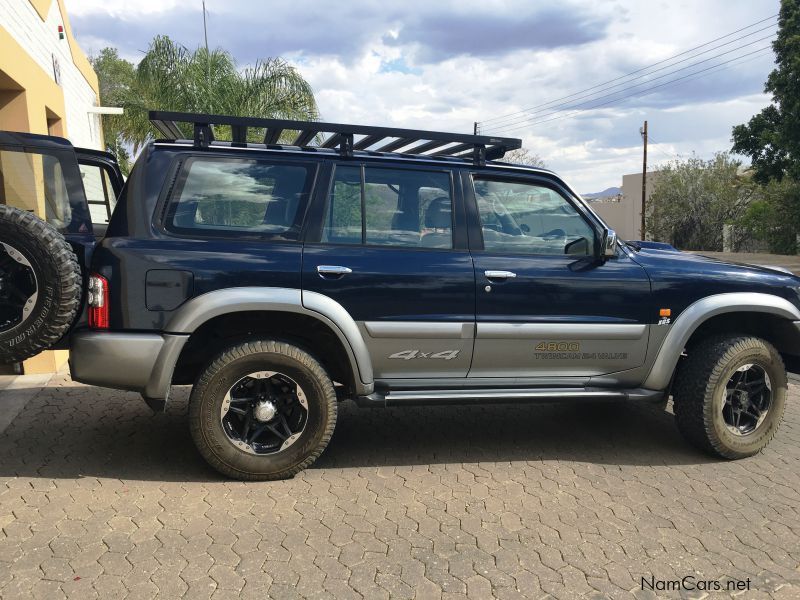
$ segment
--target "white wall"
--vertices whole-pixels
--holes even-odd
[[[589,205],[609,226],[615,230],[621,239],[632,240],[641,240],[641,207],[642,173],[636,173],[623,176],[622,191],[620,202],[594,202]],[[648,172],[646,195],[648,199],[652,193],[655,180],[658,176],[658,172]],[[649,233],[646,237],[650,239]]]
[[[88,114],[88,108],[99,105],[97,96],[79,69],[74,65],[67,36],[63,40],[59,40],[58,25],[64,25],[58,2],[53,0],[47,19],[44,23],[28,0],[0,0],[0,24],[28,53],[41,67],[50,78],[54,79],[53,59],[54,55],[59,63],[66,115],[64,117],[68,139],[76,146],[99,149],[104,149],[100,132],[99,116]]]

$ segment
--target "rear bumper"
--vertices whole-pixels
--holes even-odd
[[[69,362],[73,380],[83,383],[104,387],[140,392],[146,399],[165,400],[168,396],[173,372],[180,353],[189,335],[82,331],[72,334]]]

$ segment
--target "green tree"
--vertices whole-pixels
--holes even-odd
[[[706,161],[697,157],[666,163],[655,177],[654,188],[649,200],[648,230],[656,240],[668,242],[681,249],[698,250],[722,250],[723,225],[737,222],[747,210],[755,187],[750,177],[738,173],[741,163],[733,159],[726,153],[718,153],[713,159]]]
[[[122,106],[134,79],[135,67],[132,63],[119,57],[117,50],[113,48],[104,48],[98,55],[90,58],[93,67],[98,77],[100,92],[100,97],[104,106]],[[130,169],[130,155],[121,134],[122,117],[115,115],[102,115],[104,138],[104,144],[107,150],[116,156],[122,171],[127,175]]]
[[[748,124],[734,126],[733,131],[733,152],[750,157],[757,182],[764,183],[772,179],[780,180],[785,176],[800,181],[800,0],[782,0],[779,14],[777,39],[773,43],[777,66],[769,75],[765,85],[765,92],[772,94],[772,103],[751,119]]]
[[[312,88],[294,67],[278,57],[261,60],[241,70],[230,53],[222,49],[207,50],[203,47],[192,51],[164,36],[156,36],[141,61],[129,72],[126,65],[131,64],[119,59],[115,49],[104,49],[94,62],[99,66],[98,75],[101,80],[101,93],[107,88],[111,102],[104,96],[102,102],[122,106],[125,114],[111,120],[107,137],[137,150],[157,135],[148,120],[148,110],[160,110],[310,120],[318,118],[318,110]],[[222,140],[228,132],[221,129],[214,132]],[[252,140],[264,137],[251,130]],[[191,138],[192,131],[183,131],[184,135]]]
[[[800,229],[800,222],[796,209],[800,202],[800,183],[785,176],[782,180],[773,180],[757,188],[755,197],[737,224],[743,238],[766,242],[770,252],[780,254],[797,254],[797,233]]]

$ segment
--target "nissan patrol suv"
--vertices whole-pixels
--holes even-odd
[[[164,409],[172,385],[192,385],[188,421],[199,452],[222,474],[240,479],[272,479],[291,476],[312,463],[333,435],[339,401],[350,399],[365,407],[480,402],[589,401],[603,399],[672,403],[679,430],[697,448],[730,460],[762,451],[778,429],[787,395],[787,367],[797,369],[800,352],[800,277],[772,268],[731,264],[677,251],[664,243],[620,241],[569,185],[548,170],[498,162],[506,151],[520,147],[518,139],[327,123],[161,112],[152,112],[150,120],[164,138],[145,146],[125,184],[110,154],[75,149],[63,138],[0,132],[0,362],[18,362],[46,348],[69,348],[72,378],[83,383],[139,392],[154,410]]]

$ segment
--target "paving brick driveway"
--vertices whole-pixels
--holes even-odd
[[[220,480],[195,453],[185,420],[187,391],[179,391],[167,414],[152,415],[137,395],[75,385],[61,374],[29,401],[0,437],[0,597],[5,598],[179,597],[316,598],[475,598],[598,597],[653,596],[640,590],[642,576],[665,580],[691,575],[717,580],[750,578],[753,590],[740,596],[800,598],[800,394],[794,385],[783,428],[764,455],[729,463],[710,460],[683,444],[668,413],[627,403],[370,410],[342,404],[337,429],[328,449],[314,467],[288,482],[243,483]]]

